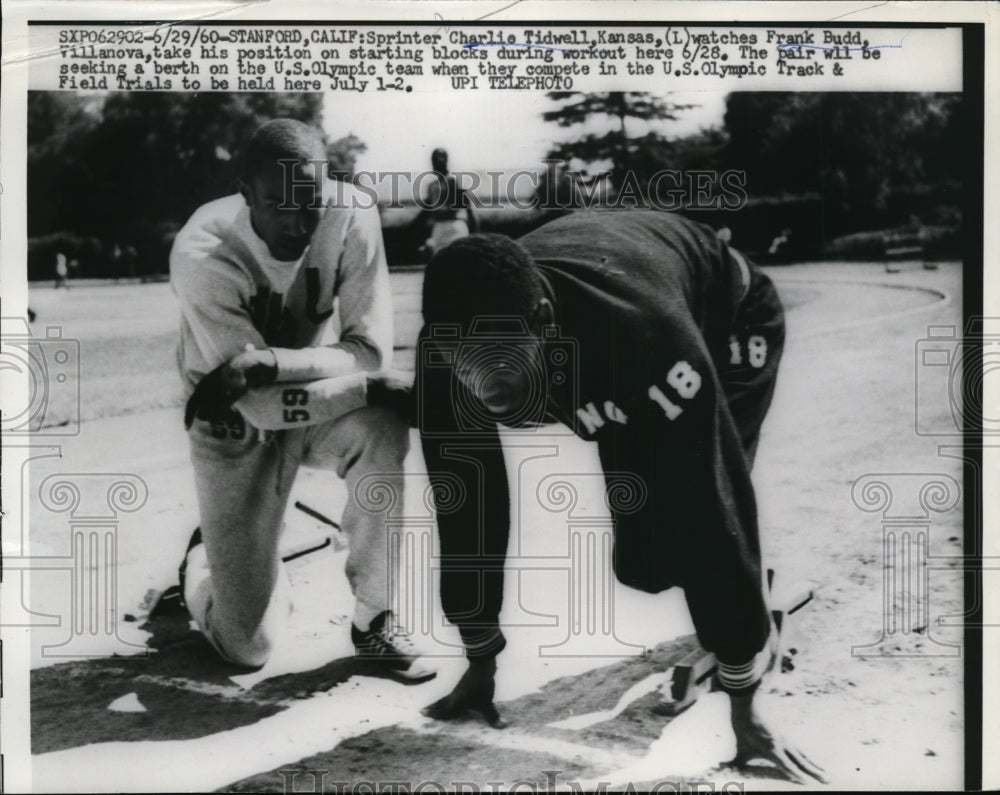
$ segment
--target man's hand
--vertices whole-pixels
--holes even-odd
[[[440,720],[447,720],[461,717],[471,711],[479,714],[491,727],[499,729],[506,727],[506,723],[500,716],[493,703],[495,687],[496,658],[491,658],[487,660],[470,661],[468,669],[451,693],[422,710],[423,715]]]
[[[731,718],[737,744],[737,754],[731,764],[741,768],[746,767],[752,760],[759,759],[770,761],[791,781],[801,784],[807,784],[810,778],[823,783],[828,783],[823,774],[824,770],[811,761],[800,751],[791,747],[783,738],[770,728],[753,703],[754,694],[743,696],[731,696],[732,711]]]
[[[235,402],[241,398],[250,388],[272,383],[277,375],[277,363],[273,352],[268,349],[262,350],[251,349],[240,354],[203,377],[188,400],[185,411],[185,428],[189,430],[196,416],[210,420],[223,418]]]

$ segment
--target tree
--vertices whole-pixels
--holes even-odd
[[[37,92],[28,96],[28,178],[29,236],[36,237],[66,232],[79,239],[98,237],[107,253],[117,244],[134,244],[147,268],[162,269],[173,234],[199,205],[236,191],[240,150],[260,124],[275,117],[288,117],[321,126],[324,100],[320,94],[115,92],[101,96]],[[334,167],[351,172],[364,144],[352,135],[328,145]]]
[[[327,154],[331,176],[343,178],[350,180],[355,176],[357,157],[367,151],[367,145],[352,133],[348,134],[328,144],[327,149]]]
[[[105,234],[124,234],[130,225],[169,222],[182,223],[200,204],[235,191],[240,150],[260,124],[275,117],[288,117],[318,125],[322,115],[322,96],[306,94],[234,94],[204,93],[185,95],[135,92],[110,95],[104,106],[103,120],[92,139],[90,157],[104,166],[104,207],[96,207],[97,216],[89,220]]]
[[[961,152],[960,125],[957,121],[961,95],[859,92],[843,93],[731,93],[727,99],[724,122],[730,139],[725,151],[725,166],[746,171],[750,196],[815,193],[824,199],[824,214],[832,232],[883,224],[891,195],[900,193],[926,191],[957,180],[960,169],[954,168],[956,152]]]
[[[72,193],[62,190],[61,186],[93,184],[94,180],[93,170],[85,155],[86,145],[90,135],[101,122],[100,102],[88,101],[88,97],[67,92],[29,92],[27,109],[28,229],[29,237],[48,233],[60,227],[60,220],[67,212],[71,213],[76,200]]]
[[[560,107],[543,113],[543,120],[568,128],[602,120],[612,125],[604,134],[588,133],[574,140],[556,144],[549,153],[550,158],[569,161],[575,158],[590,164],[609,161],[613,181],[620,186],[627,171],[633,171],[643,185],[657,167],[655,153],[669,151],[668,138],[659,134],[650,132],[642,136],[630,135],[630,119],[648,122],[676,120],[681,112],[696,106],[670,102],[662,97],[646,92],[614,92],[594,93],[572,92],[548,92],[548,99],[563,103]]]

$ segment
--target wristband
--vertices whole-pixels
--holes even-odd
[[[278,372],[277,359],[273,352],[269,349],[265,352],[270,354],[271,363],[260,362],[252,365],[246,369],[245,374],[246,379],[249,386],[254,387],[264,386],[275,382]]]
[[[366,400],[369,407],[387,408],[407,420],[408,424],[413,425],[414,406],[412,388],[402,382],[384,375],[371,375],[367,378],[366,391]]]

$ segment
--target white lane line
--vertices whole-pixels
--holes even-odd
[[[675,781],[679,779],[708,778],[711,770],[735,755],[735,737],[730,727],[728,696],[721,693],[710,693],[699,698],[692,707],[665,725],[659,738],[652,742],[644,756],[635,758],[626,765],[605,768],[606,772],[589,781],[580,781],[582,791],[591,791],[599,788],[602,783],[612,787],[626,787],[630,782]],[[664,791],[682,791],[675,787]]]
[[[914,285],[859,281],[835,280],[775,279],[775,283],[780,289],[781,283],[812,286],[838,285],[872,287],[920,292],[932,295],[936,300],[887,314],[882,314],[811,330],[793,335],[796,340],[804,340],[852,330],[869,325],[880,324],[950,305],[953,297],[951,293],[933,288]],[[808,303],[796,309],[806,310]]]
[[[221,698],[227,701],[252,704],[264,707],[283,706],[281,700],[254,697],[252,693],[235,685],[231,686],[199,681],[184,677],[176,677],[153,674],[139,674],[132,679],[133,682],[154,685],[158,687],[185,691],[201,695]],[[290,696],[287,701],[293,701]]]
[[[526,753],[541,753],[567,760],[610,769],[624,768],[635,764],[644,757],[622,751],[610,751],[584,744],[520,732],[510,727],[503,729],[493,729],[485,726],[462,724],[448,724],[424,719],[424,721],[407,724],[400,724],[399,728],[404,728],[423,735],[445,735],[468,742],[472,740],[488,747]]]
[[[424,703],[427,695],[386,680],[358,677],[333,690],[291,703],[287,709],[249,725],[192,739],[96,743],[31,756],[32,790],[44,792],[165,792],[212,791],[251,776],[294,765],[302,759],[334,749],[345,740],[410,719]],[[155,720],[155,711],[146,713]]]
[[[193,739],[97,743],[32,756],[33,790],[38,791],[83,792],[210,791],[254,775],[296,765],[311,755],[331,753],[341,742],[381,728],[395,727],[424,735],[444,735],[494,748],[526,753],[541,753],[610,770],[630,769],[643,758],[626,752],[612,752],[582,744],[522,733],[510,729],[496,730],[483,726],[447,724],[413,717],[427,696],[397,683],[358,677],[332,690],[291,704],[285,710],[246,726]],[[88,770],[87,776],[80,777],[79,770]]]
[[[654,690],[667,681],[670,675],[668,672],[659,672],[648,676],[631,687],[621,696],[614,708],[607,710],[602,710],[575,716],[547,724],[549,727],[575,730],[581,730],[588,727],[614,718],[621,714],[632,702]]]

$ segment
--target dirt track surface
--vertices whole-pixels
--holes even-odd
[[[517,464],[510,475],[521,488],[519,525],[513,535],[522,569],[509,577],[505,608],[510,646],[499,659],[497,702],[510,727],[498,732],[474,723],[439,724],[419,717],[419,708],[446,693],[463,671],[452,628],[442,626],[439,604],[411,619],[422,644],[440,657],[442,672],[433,683],[408,688],[357,666],[347,637],[351,600],[342,574],[344,552],[329,548],[288,564],[296,602],[287,642],[263,671],[249,675],[221,665],[182,613],[148,621],[123,621],[148,588],[167,587],[197,516],[176,396],[170,349],[177,316],[165,285],[34,291],[30,299],[41,324],[57,322],[82,344],[83,408],[79,436],[63,438],[62,458],[39,458],[31,468],[32,552],[63,556],[68,548],[67,517],[39,506],[39,490],[49,476],[69,472],[116,472],[137,474],[150,492],[140,511],[123,517],[117,539],[117,635],[93,639],[93,651],[135,655],[100,659],[65,659],[50,647],[65,641],[68,622],[33,629],[32,740],[36,789],[309,791],[423,782],[498,788],[516,783],[648,788],[659,782],[740,782],[748,789],[795,788],[767,771],[736,771],[723,764],[735,750],[722,694],[710,694],[673,720],[650,711],[660,696],[649,686],[610,718],[577,730],[548,725],[574,716],[615,707],[627,690],[665,672],[694,642],[680,594],[646,595],[613,587],[614,633],[583,639],[567,629],[567,525],[533,502],[534,485],[572,468],[587,518],[599,517],[600,487],[592,447],[566,437],[508,439]],[[960,788],[962,740],[961,580],[962,514],[946,500],[920,522],[920,486],[935,474],[961,482],[960,461],[938,454],[938,444],[959,442],[955,437],[918,435],[914,422],[946,432],[951,421],[944,377],[915,394],[919,346],[930,324],[959,326],[961,271],[956,263],[929,272],[910,262],[901,274],[885,274],[880,265],[815,264],[771,270],[788,307],[788,343],[773,407],[763,433],[755,469],[765,557],[783,582],[809,581],[818,599],[794,618],[785,635],[793,669],[765,683],[766,707],[810,757],[825,767],[834,788]],[[884,609],[883,513],[863,510],[869,491],[851,490],[864,475],[892,474],[893,508],[930,533],[926,622]],[[411,362],[420,274],[396,276],[398,366]],[[35,613],[69,616],[67,577],[33,575],[30,604]],[[293,495],[338,518],[343,487],[303,470]],[[286,547],[322,536],[322,526],[292,510],[287,517]],[[410,459],[415,507],[406,506],[415,540],[429,533],[420,505],[419,463]],[[146,711],[121,713],[108,707],[131,693]],[[556,559],[555,572],[530,561]]]

